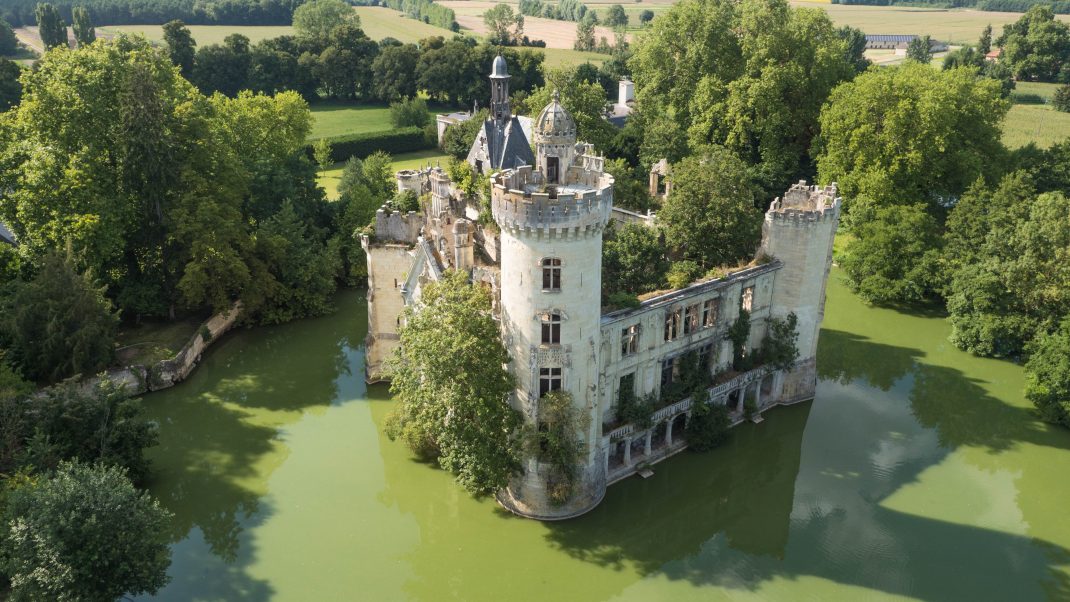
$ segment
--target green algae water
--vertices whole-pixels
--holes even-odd
[[[413,461],[405,448],[381,434],[390,403],[385,387],[366,387],[362,378],[366,307],[359,293],[340,294],[337,314],[278,327],[233,333],[215,347],[187,383],[145,399],[149,414],[161,424],[160,445],[150,453],[155,466],[152,492],[174,513],[171,582],[155,599],[163,600],[824,600],[1070,600],[1070,432],[1050,428],[1036,420],[1022,396],[1023,371],[1011,363],[973,358],[947,343],[947,326],[939,316],[911,315],[867,307],[842,287],[833,274],[819,352],[820,385],[814,402],[770,410],[763,424],[738,426],[727,445],[708,454],[685,453],[656,466],[652,479],[632,478],[610,488],[602,505],[584,517],[552,525],[511,517],[490,500],[473,500],[439,469]]]

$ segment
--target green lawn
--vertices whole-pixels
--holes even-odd
[[[392,166],[395,171],[406,169],[413,169],[425,166],[429,164],[436,165],[440,164],[444,166],[449,157],[436,148],[427,150],[400,154],[393,158]],[[344,165],[343,163],[338,163],[327,170],[319,171],[317,181],[320,187],[325,190],[329,199],[336,199],[338,194],[337,189],[340,180]]]
[[[601,65],[610,58],[609,55],[592,52],[580,51],[568,49],[540,48],[534,49],[545,53],[545,65],[554,68],[569,65],[578,65],[584,63],[589,62],[595,65]]]
[[[357,105],[342,103],[323,102],[310,105],[313,118],[313,123],[309,138],[314,140],[319,138],[388,130],[393,128],[390,118],[389,108],[381,105]]]
[[[1010,148],[1018,148],[1033,142],[1043,149],[1054,144],[1070,138],[1070,113],[1059,112],[1046,105],[1026,105],[1021,104],[1012,106],[1003,124],[1003,142]]]
[[[1061,84],[1053,83],[1027,82],[1018,81],[1015,86],[1013,94],[1022,94],[1035,95],[1041,97],[1045,102],[1049,102]]]

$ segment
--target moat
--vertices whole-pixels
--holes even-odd
[[[185,384],[144,398],[150,417],[161,423],[160,445],[151,452],[156,476],[150,490],[174,513],[172,582],[155,600],[638,600],[803,599],[1038,600],[1070,598],[1070,480],[1070,432],[1039,423],[1022,395],[1024,372],[1016,364],[970,357],[947,342],[948,327],[940,317],[869,308],[846,290],[833,270],[818,354],[819,382],[816,401],[767,411],[763,424],[737,426],[726,446],[707,454],[683,453],[654,467],[652,479],[630,478],[609,488],[601,506],[577,520],[549,524],[516,518],[489,500],[474,500],[441,470],[413,461],[405,445],[389,441],[381,431],[391,404],[385,386],[365,386],[362,344],[366,330],[366,304],[358,292],[343,293],[335,315],[273,328],[235,332],[216,345]]]

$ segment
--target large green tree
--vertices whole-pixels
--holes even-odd
[[[1028,381],[1025,395],[1037,408],[1044,420],[1070,428],[1070,351],[1070,316],[1063,319],[1057,330],[1039,337],[1029,346],[1030,357],[1026,364]]]
[[[19,49],[19,42],[11,25],[0,17],[0,56],[7,56],[14,55]]]
[[[62,600],[113,601],[127,594],[155,593],[168,582],[166,571],[170,563],[169,526],[171,515],[146,493],[135,489],[121,469],[71,463],[61,465],[55,475],[38,484],[18,488],[10,494],[3,518],[0,561],[4,573],[10,576],[12,597],[21,600]]]
[[[118,320],[111,302],[105,297],[103,289],[87,274],[79,273],[69,258],[54,253],[45,257],[35,278],[29,282],[13,281],[0,294],[0,306],[3,310],[0,320],[0,338],[12,352],[11,358],[26,377],[34,380],[52,382],[77,374],[90,375],[106,367],[114,357],[114,341]]]
[[[722,147],[710,146],[674,165],[671,177],[672,189],[658,215],[659,221],[675,258],[693,261],[703,270],[752,258],[760,241],[762,214],[755,206],[756,190],[747,177],[747,166],[734,155]]]
[[[1008,63],[1017,79],[1048,81],[1067,81],[1070,76],[1070,25],[1056,19],[1050,6],[1038,4],[1033,6],[1016,22],[1004,26],[1003,32],[996,44],[1002,47],[1000,62]]]
[[[858,205],[853,231],[854,237],[847,246],[840,262],[852,290],[865,300],[875,303],[917,303],[931,296],[938,290],[939,282],[941,233],[939,224],[926,210],[924,205],[870,205]]]
[[[0,57],[0,112],[6,111],[19,103],[21,98],[22,90],[21,84],[19,80],[21,73],[21,69],[18,64],[5,58]]]
[[[620,292],[637,295],[653,291],[664,286],[666,272],[668,267],[664,252],[664,244],[659,239],[658,232],[652,228],[637,224],[627,224],[613,229],[603,244],[602,269],[603,289],[610,294]]]
[[[509,4],[498,4],[484,12],[483,16],[484,22],[488,30],[488,40],[491,44],[508,46],[518,44],[523,35],[524,15],[518,11],[514,12]]]
[[[35,15],[39,30],[39,35],[46,49],[50,49],[58,47],[68,47],[69,44],[66,25],[56,7],[50,3],[41,3],[36,6]]]
[[[251,62],[249,39],[241,34],[231,34],[225,38],[224,43],[204,46],[197,50],[190,80],[205,94],[219,92],[228,96],[235,96],[241,91],[247,89]]]
[[[293,14],[293,26],[298,35],[304,37],[315,40],[326,40],[330,33],[337,27],[344,24],[350,24],[359,27],[360,23],[359,17],[351,6],[342,0],[310,0],[297,8]]]
[[[908,60],[923,64],[928,65],[932,58],[931,45],[931,38],[927,35],[914,37],[908,45],[906,52],[907,61]]]
[[[391,101],[415,96],[417,89],[417,74],[416,70],[420,55],[418,48],[412,44],[407,45],[389,46],[382,48],[372,65],[374,92],[375,96],[382,100]]]
[[[853,76],[857,68],[845,39],[822,10],[790,7],[786,0],[687,0],[676,4],[656,19],[649,34],[639,40],[630,63],[637,86],[637,97],[643,113],[671,115],[694,147],[712,143],[722,145],[749,165],[750,178],[761,185],[767,196],[781,193],[789,183],[811,172],[810,143],[818,129],[818,113],[835,85]]]
[[[897,68],[870,70],[835,90],[821,114],[817,161],[820,181],[837,182],[848,204],[865,197],[881,204],[925,204],[935,209],[950,205],[981,175],[988,172],[1003,154],[1000,124],[1010,105],[1002,99],[998,81],[978,77],[973,69],[934,70],[930,66],[911,63]]]
[[[178,67],[184,77],[190,78],[193,73],[196,50],[196,43],[188,27],[180,20],[173,20],[163,25],[163,37],[168,50],[171,61]]]
[[[449,271],[438,281],[424,286],[419,307],[407,309],[399,332],[401,344],[391,365],[392,374],[391,391],[395,399],[395,408],[389,420],[388,435],[403,439],[415,453],[423,458],[436,459],[443,468],[452,472],[466,489],[476,494],[490,494],[506,486],[511,476],[519,470],[522,444],[520,414],[509,406],[508,399],[514,389],[514,378],[504,367],[511,360],[500,340],[499,327],[491,315],[490,295],[484,287],[470,284],[466,272]]]
[[[79,47],[90,44],[96,40],[96,33],[88,10],[85,7],[79,6],[72,9],[72,27],[74,35]]]

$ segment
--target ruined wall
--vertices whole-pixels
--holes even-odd
[[[368,333],[366,341],[366,377],[369,382],[378,382],[389,376],[384,363],[393,353],[399,344],[398,331],[405,304],[402,293],[405,278],[413,262],[413,255],[409,246],[398,244],[375,244],[367,237],[362,237],[362,245],[367,256],[368,276]]]
[[[793,311],[798,319],[798,366],[785,378],[783,395],[785,399],[812,397],[816,388],[816,350],[818,337],[824,313],[826,284],[831,266],[833,241],[838,224],[841,203],[835,185],[821,188],[807,186],[804,181],[791,187],[782,199],[776,199],[766,214],[763,226],[762,252],[779,260],[785,266],[776,276],[773,289],[773,316],[782,317]]]

